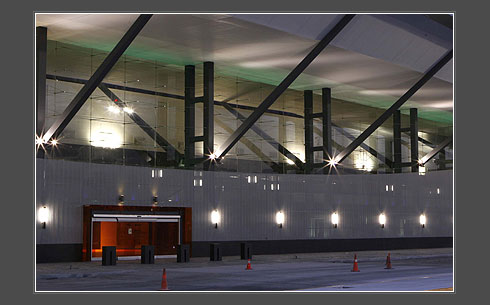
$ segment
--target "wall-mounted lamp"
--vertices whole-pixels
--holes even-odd
[[[333,212],[335,213],[332,213],[331,217],[331,221],[334,227],[335,228],[339,227],[338,226],[339,217],[337,213],[338,212]]]
[[[39,220],[42,224],[42,228],[45,229],[46,227],[46,222],[48,221],[49,215],[49,211],[47,207],[45,206],[40,209],[39,208],[38,214],[38,218]]]
[[[422,215],[420,215],[419,221],[423,229],[424,228],[425,228],[426,221],[426,217],[423,213]]]
[[[153,199],[152,200],[154,205],[157,205],[158,203],[158,197],[157,196],[153,196]]]
[[[120,205],[124,204],[124,195],[119,195],[118,200],[118,204]]]
[[[276,222],[279,226],[279,228],[282,228],[284,221],[284,216],[283,212],[280,211],[276,213]]]
[[[386,217],[384,213],[383,213],[379,215],[379,222],[381,226],[381,228],[384,228],[385,226],[386,221]]]
[[[218,224],[220,221],[220,215],[219,211],[215,210],[211,213],[211,222],[213,223],[215,228],[217,229],[218,228]]]

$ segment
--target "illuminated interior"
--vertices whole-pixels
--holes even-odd
[[[137,256],[141,255],[141,245],[153,245],[155,248],[155,255],[175,255],[177,246],[179,242],[178,222],[124,222],[102,221],[93,221],[92,250],[92,258],[102,257],[102,246],[116,246],[116,252],[117,256]]]

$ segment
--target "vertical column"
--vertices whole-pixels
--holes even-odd
[[[332,152],[332,141],[331,108],[331,88],[322,88],[322,123],[323,153],[323,160],[329,160],[333,157]],[[328,173],[328,168],[324,166],[324,173]]]
[[[47,27],[36,27],[36,135],[40,136],[44,133],[45,123],[46,101],[46,72],[47,50]],[[44,149],[38,149],[37,156],[42,158],[44,155]]]
[[[446,158],[445,149],[444,147],[437,155],[437,166],[439,170],[443,170],[446,169]],[[438,130],[438,135],[439,133],[438,137],[437,135],[438,143],[443,142],[445,139],[445,137],[439,135],[444,134],[444,128],[440,128]]]
[[[313,117],[312,119],[313,111],[313,94],[312,90],[304,90],[304,118],[305,140],[305,173],[310,173],[313,167],[314,156],[313,147]]]
[[[195,156],[195,146],[194,142],[195,132],[195,66],[191,65],[185,65],[185,95],[184,99],[185,103],[185,153],[184,151],[185,159],[185,167],[189,168],[193,167],[193,163]]]
[[[214,152],[214,62],[205,62],[204,64],[203,79],[204,83],[203,110],[204,115],[203,124],[204,133],[203,154],[204,157],[208,156]],[[205,170],[212,170],[213,168],[212,164],[213,164],[212,160],[204,162],[204,166]]]
[[[400,110],[396,110],[393,114],[393,164],[394,172],[397,173],[401,173],[402,154],[401,149],[401,114]]]
[[[411,162],[411,166],[412,172],[418,172],[418,158],[419,160],[418,151],[418,113],[417,108],[410,108],[410,140]]]

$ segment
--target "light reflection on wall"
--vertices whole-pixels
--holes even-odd
[[[95,128],[91,131],[90,140],[91,145],[97,147],[109,148],[113,149],[118,148],[122,145],[122,137],[119,132],[113,129],[109,128],[99,127],[101,128]]]
[[[373,170],[375,166],[375,162],[368,156],[366,151],[362,150],[363,151],[359,151],[354,154],[354,159],[355,167],[360,170],[367,171],[371,171]]]

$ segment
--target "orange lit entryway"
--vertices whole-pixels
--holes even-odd
[[[116,246],[117,256],[123,259],[140,258],[142,245],[154,245],[156,258],[170,255],[175,256],[178,244],[190,244],[191,219],[191,208],[168,207],[102,206],[84,206],[84,235],[83,260],[99,260],[102,255],[102,246]]]

